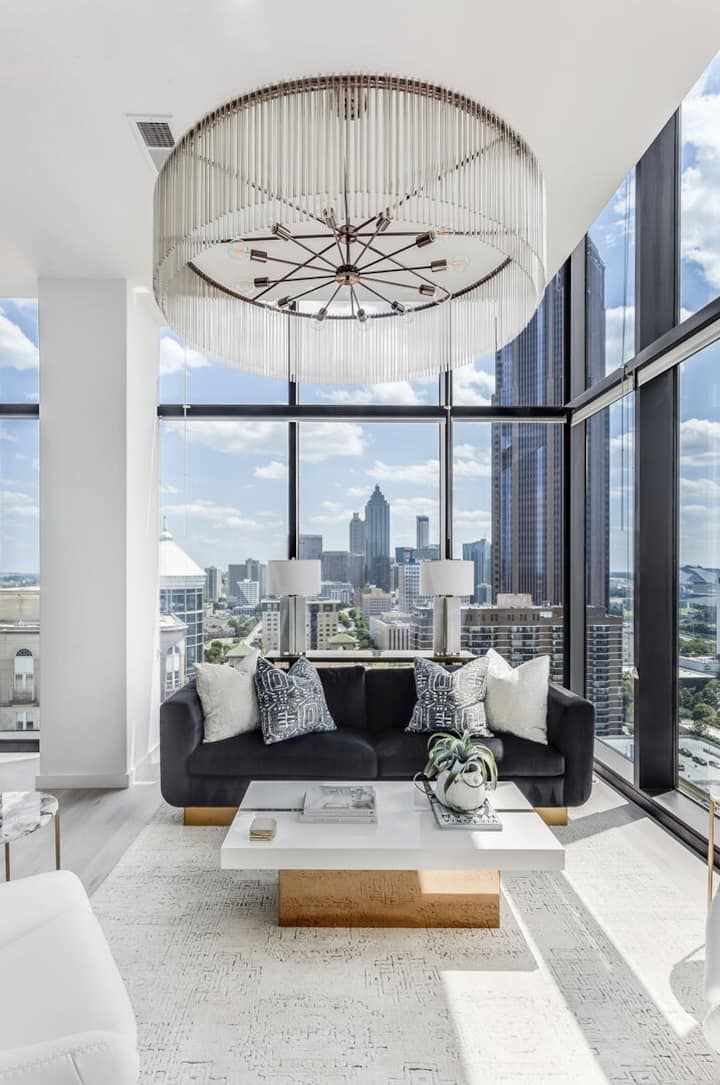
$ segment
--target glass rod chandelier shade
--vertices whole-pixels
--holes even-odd
[[[168,322],[191,346],[235,366],[269,376],[313,382],[381,382],[435,374],[493,352],[518,335],[536,310],[545,288],[545,202],[542,175],[532,151],[501,118],[469,99],[428,83],[388,76],[342,75],[303,79],[269,86],[230,102],[205,117],[179,141],[159,175],[155,192],[154,295]]]

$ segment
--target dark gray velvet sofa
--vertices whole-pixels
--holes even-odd
[[[337,723],[337,731],[313,734],[266,746],[259,731],[204,745],[202,707],[193,681],[162,704],[160,723],[161,791],[167,803],[179,807],[237,807],[251,779],[409,779],[425,765],[428,735],[405,733],[416,699],[413,668],[372,669],[358,665],[318,668],[331,714]],[[551,685],[548,700],[548,746],[505,735],[485,739],[496,755],[501,779],[513,781],[536,808],[579,806],[590,796],[593,763],[594,711],[592,704],[561,687]]]

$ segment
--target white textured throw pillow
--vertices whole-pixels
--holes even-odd
[[[547,706],[550,659],[547,654],[528,661],[513,669],[501,655],[491,649],[487,653],[488,663],[487,688],[485,705],[488,724],[492,731],[509,733],[538,743],[547,744]]]
[[[197,688],[204,712],[204,742],[214,742],[258,729],[260,721],[255,682],[255,675],[259,651],[255,650],[238,665],[200,663],[196,665]]]

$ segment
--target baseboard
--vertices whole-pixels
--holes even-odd
[[[131,786],[137,783],[146,783],[150,781],[157,781],[159,778],[159,740],[154,746],[149,749],[145,756],[130,769],[128,774],[129,782]]]
[[[101,774],[37,774],[34,786],[39,790],[86,789],[127,789],[130,785],[130,777],[129,773]]]

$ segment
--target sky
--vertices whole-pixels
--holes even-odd
[[[37,573],[39,544],[38,527],[38,423],[34,420],[0,420],[0,572]],[[38,401],[38,347],[37,302],[32,299],[9,301],[0,298],[0,395],[4,402],[30,403]]]
[[[203,566],[259,557],[264,560],[285,555],[287,527],[287,439],[284,424],[217,420],[193,423],[161,422],[161,504],[178,542]],[[353,511],[361,512],[376,482],[391,504],[391,546],[414,544],[416,514],[429,514],[431,542],[439,541],[439,431],[433,423],[305,423],[300,428],[300,531],[322,535],[326,549],[347,548],[347,524]],[[716,212],[720,190],[720,55],[692,90],[682,107],[681,284],[682,317],[720,295],[720,217]],[[682,364],[680,377],[681,561],[720,567],[720,348],[714,346]],[[30,419],[0,422],[0,572],[36,572],[38,565],[38,424]],[[610,371],[632,354],[632,318],[634,311],[634,171],[623,182],[590,231],[606,266],[606,369]],[[166,328],[161,337],[159,401],[174,403],[283,403],[287,385],[219,364],[186,347]],[[458,555],[463,541],[490,536],[490,424],[464,423],[455,426],[454,536]],[[0,299],[0,395],[5,402],[31,403],[38,400],[37,301]],[[628,563],[628,502],[621,496],[633,482],[628,472],[632,411],[619,407],[611,411],[611,566],[618,570]],[[305,403],[413,405],[438,403],[438,383],[435,378],[371,386],[302,386],[299,399]],[[454,373],[456,403],[489,405],[494,388],[494,359],[486,358]]]

